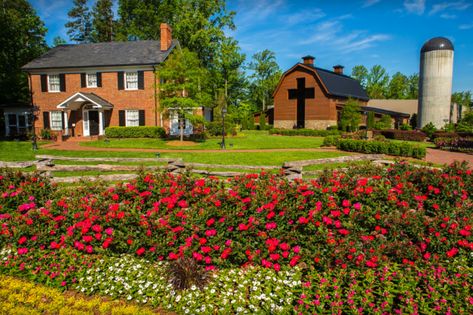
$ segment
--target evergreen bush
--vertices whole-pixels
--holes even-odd
[[[136,126],[132,127],[106,127],[105,132],[106,137],[111,138],[163,138],[166,136],[166,132],[164,128],[160,127],[152,126]]]

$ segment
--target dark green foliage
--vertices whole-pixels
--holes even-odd
[[[67,33],[69,36],[70,40],[80,43],[87,43],[93,41],[92,34],[92,27],[91,14],[87,5],[87,0],[73,0],[74,6],[68,13],[69,21],[65,25],[68,30]]]
[[[415,113],[413,114],[412,114],[410,118],[409,123],[412,128],[412,129],[416,129],[417,127],[417,114]]]
[[[302,129],[270,129],[268,134],[275,134],[287,136],[304,136],[325,137],[331,135],[339,135],[341,131],[335,130],[324,130]]]
[[[361,121],[360,104],[356,100],[350,99],[346,103],[343,107],[341,114],[339,126],[342,131],[347,131],[352,132],[358,130]]]
[[[406,142],[401,143],[395,142],[368,141],[364,140],[340,139],[336,148],[344,151],[357,152],[369,154],[385,154],[389,155],[398,156],[411,157],[420,159],[425,157],[426,151],[424,147],[417,146]]]
[[[338,142],[340,138],[340,136],[338,135],[331,135],[324,137],[324,140],[322,146],[324,147],[337,146]]]
[[[21,67],[30,61],[39,56],[47,50],[47,46],[45,40],[46,29],[43,23],[29,3],[24,0],[4,0],[1,5],[0,12],[0,74],[0,104],[30,103],[30,97],[27,78],[27,74],[21,70]]]
[[[374,135],[382,135],[387,138],[390,139],[409,141],[417,141],[421,142],[425,141],[426,137],[426,134],[420,131],[404,130],[390,129],[388,130],[376,130],[374,131]]]
[[[407,124],[403,124],[398,128],[401,130],[412,130],[412,129],[411,125]]]
[[[223,128],[222,121],[214,121],[212,122],[206,122],[205,126],[207,133],[211,136],[221,136],[222,134]],[[225,134],[228,135],[232,134],[236,134],[235,125],[230,122],[226,120],[225,123]]]
[[[260,130],[265,130],[266,128],[266,116],[264,111],[260,113],[259,122]]]
[[[59,36],[56,36],[53,40],[53,47],[54,47],[67,44],[66,40]]]
[[[163,127],[147,126],[137,126],[135,127],[106,127],[105,132],[106,137],[113,138],[165,138],[166,132]]]
[[[115,22],[113,19],[113,9],[112,11],[113,1],[111,0],[97,0],[94,7],[93,6],[92,15],[93,18],[92,23],[93,28],[92,37],[94,42],[111,42],[114,36]]]
[[[367,129],[373,129],[375,125],[375,116],[374,112],[368,112],[367,117]]]
[[[432,138],[433,134],[438,130],[432,122],[430,122],[421,129],[429,138]]]
[[[254,115],[250,113],[248,117],[248,130],[255,130],[255,128]]]

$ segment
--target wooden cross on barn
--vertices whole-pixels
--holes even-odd
[[[297,125],[296,123],[297,128],[305,128],[305,99],[315,99],[315,88],[305,88],[305,78],[297,78],[297,89],[289,89],[288,91],[289,95],[289,99],[297,99]]]

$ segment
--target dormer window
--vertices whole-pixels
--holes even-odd
[[[125,89],[128,90],[137,90],[138,88],[138,72],[125,72]]]
[[[97,74],[95,73],[90,73],[86,74],[86,80],[87,88],[96,88],[97,86]]]
[[[53,74],[55,75],[48,75],[48,92],[60,92],[60,76],[57,74]]]

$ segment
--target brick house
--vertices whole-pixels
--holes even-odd
[[[288,129],[297,128],[326,129],[327,127],[336,125],[340,117],[341,110],[346,102],[349,98],[357,100],[361,106],[365,106],[369,99],[366,92],[359,83],[359,82],[348,76],[343,74],[343,66],[334,66],[333,71],[315,67],[314,62],[315,57],[309,56],[305,56],[302,63],[298,63],[284,73],[281,78],[273,94],[274,100],[274,127]]]
[[[103,135],[106,127],[111,126],[161,126],[171,133],[178,133],[178,117],[172,112],[165,114],[159,104],[159,74],[157,68],[179,44],[177,40],[173,40],[171,28],[166,24],[161,24],[161,41],[150,40],[122,42],[111,42],[71,45],[63,45],[53,48],[43,55],[25,65],[22,69],[28,73],[30,87],[32,94],[32,104],[38,106],[40,111],[36,123],[36,133],[43,129],[49,129],[53,132],[72,137],[83,137]],[[192,125],[187,122],[185,133],[192,134]]]

